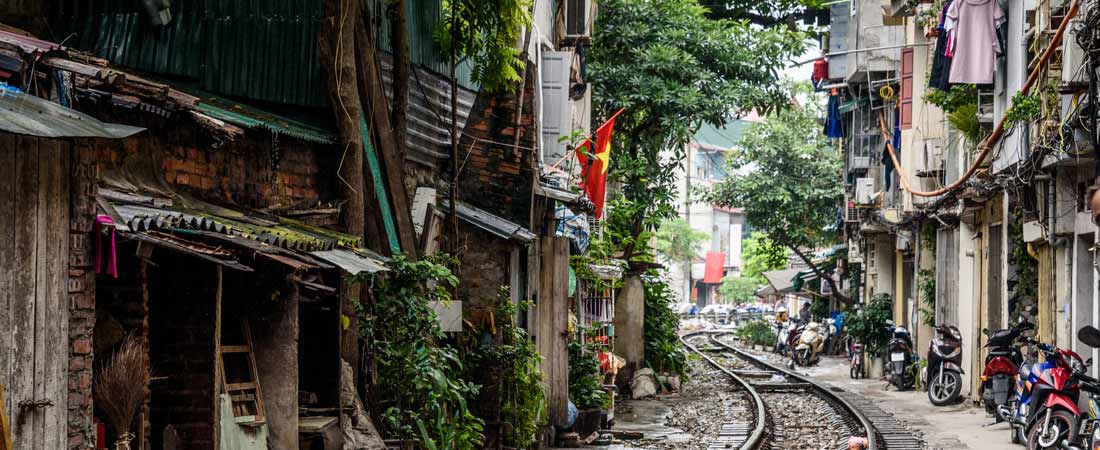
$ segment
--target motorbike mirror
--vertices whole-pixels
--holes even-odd
[[[1100,348],[1100,330],[1090,325],[1079,329],[1077,336],[1080,341],[1091,347]]]
[[[1091,368],[1093,364],[1093,358],[1089,357],[1085,362],[1086,366]]]
[[[983,328],[982,331],[983,334],[987,336],[991,335],[990,334],[990,330],[987,328]]]

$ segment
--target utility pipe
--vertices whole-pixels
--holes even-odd
[[[921,43],[905,44],[857,49],[844,51],[828,53],[821,56],[795,63],[788,67],[796,67],[832,56],[839,56],[856,53],[904,48],[910,47],[929,46],[933,45],[933,43]]]
[[[913,189],[909,183],[908,178],[897,157],[885,124],[883,113],[879,117],[880,127],[887,144],[887,148],[894,165],[898,172],[899,178],[907,191],[916,196],[925,197],[933,197],[949,193],[958,189],[975,173],[992,150],[994,146],[1004,134],[1008,111],[1014,109],[1016,105],[1011,105],[1006,114],[1001,117],[993,131],[979,146],[982,150],[969,169],[958,179],[946,187],[930,191],[918,191]],[[1066,29],[1070,21],[1077,13],[1080,7],[1080,0],[1074,1],[1051,41],[1046,48],[1041,57],[1038,64],[1034,67],[1020,92],[1026,95],[1037,80],[1041,70],[1060,44]]]

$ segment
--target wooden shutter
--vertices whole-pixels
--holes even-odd
[[[911,129],[912,125],[913,79],[914,54],[912,48],[905,48],[902,50],[901,67],[901,91],[899,97],[900,129]]]
[[[554,164],[563,158],[567,150],[566,143],[558,141],[563,136],[568,136],[571,132],[571,111],[568,94],[570,66],[572,53],[568,52],[542,52],[540,73],[542,85],[541,106],[542,117],[541,130],[543,141],[543,164]]]

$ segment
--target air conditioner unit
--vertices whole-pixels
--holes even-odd
[[[563,46],[571,47],[590,42],[589,15],[591,8],[590,0],[566,0],[564,4],[565,28],[565,36],[563,40]]]
[[[844,221],[850,223],[855,222],[859,222],[859,208],[857,208],[855,203],[849,198],[846,197],[844,207]]]
[[[857,178],[855,185],[855,203],[861,205],[869,205],[874,203],[874,179],[869,177]]]

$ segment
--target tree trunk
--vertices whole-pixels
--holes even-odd
[[[409,98],[409,81],[411,66],[408,42],[406,0],[390,0],[389,7],[389,12],[391,28],[391,43],[393,54],[393,68],[392,72],[393,80],[392,127],[398,153],[403,161],[407,150],[407,121]]]
[[[784,244],[784,245],[796,254],[800,259],[804,261],[819,278],[827,282],[832,290],[833,294],[833,298],[842,303],[848,305],[852,304],[852,300],[848,297],[842,294],[835,280],[830,276],[828,276],[821,270],[799,249],[795,246]]]
[[[337,193],[345,202],[341,211],[341,224],[347,234],[364,237],[365,225],[362,136],[360,129],[361,112],[356,79],[354,36],[355,26],[358,22],[359,0],[323,0],[324,13],[319,36],[320,61],[325,75],[338,134],[338,147],[343,156],[338,174]],[[341,356],[352,367],[359,367],[357,326],[351,326],[341,332]],[[350,317],[360,297],[360,290],[350,286],[346,291],[346,301],[341,302],[342,313]]]

